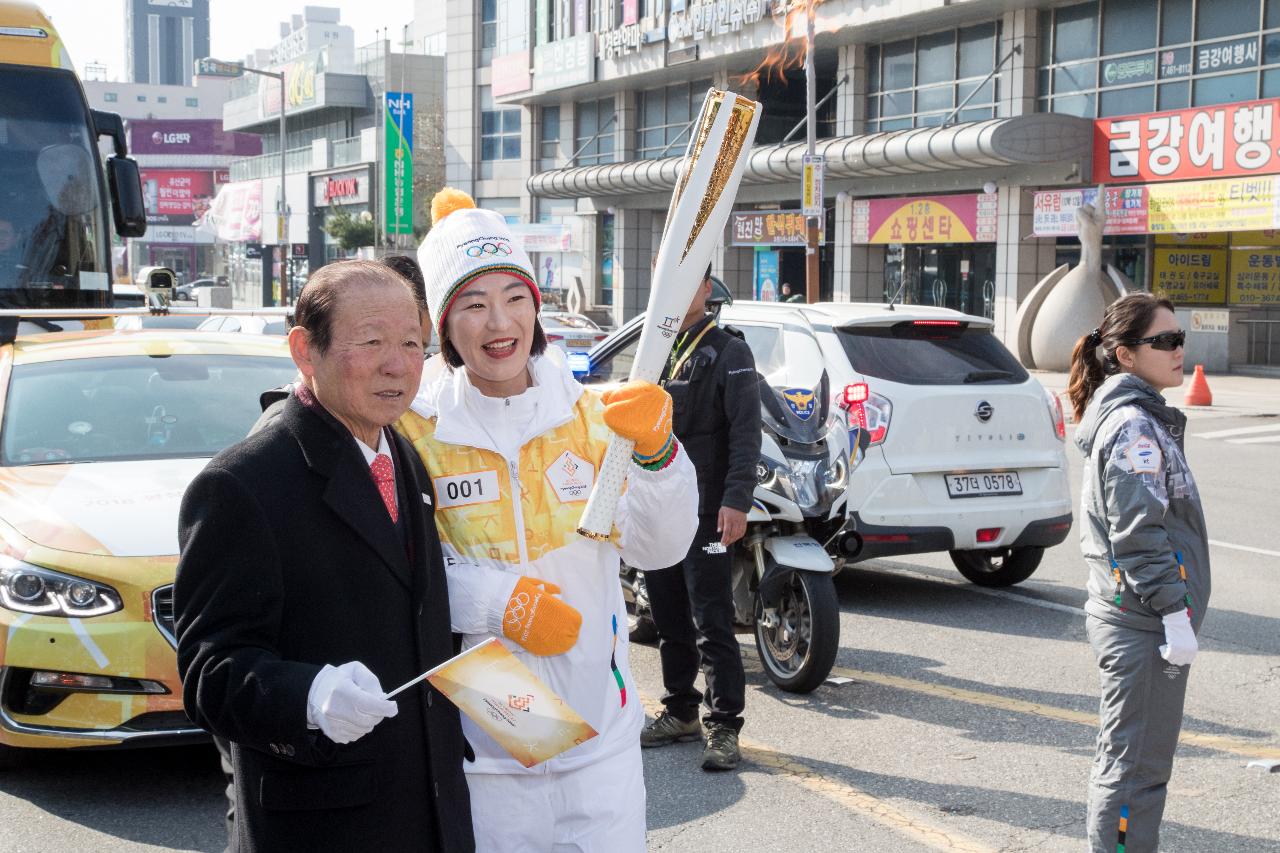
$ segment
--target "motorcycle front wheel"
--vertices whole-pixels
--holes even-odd
[[[817,572],[793,571],[786,577],[776,608],[767,613],[758,595],[755,606],[755,633],[759,657],[767,675],[782,690],[795,693],[810,693],[824,682],[834,664],[839,645],[839,604],[831,575]]]

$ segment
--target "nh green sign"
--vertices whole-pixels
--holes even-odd
[[[387,234],[413,234],[412,162],[413,93],[386,92],[385,99],[384,146],[385,228]]]

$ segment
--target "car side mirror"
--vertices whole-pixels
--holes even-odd
[[[135,238],[144,236],[146,232],[146,216],[139,170],[136,162],[130,158],[115,156],[107,160],[107,173],[115,230],[120,237]]]

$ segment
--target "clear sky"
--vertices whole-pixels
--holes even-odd
[[[237,61],[257,48],[268,48],[279,42],[279,24],[302,12],[305,5],[336,6],[341,9],[340,23],[354,27],[356,47],[373,42],[377,38],[376,29],[390,27],[395,41],[402,26],[412,22],[414,3],[410,0],[284,0],[210,0],[211,52],[214,57]],[[125,55],[124,0],[36,0],[37,4],[48,14],[65,43],[78,72],[83,73],[87,63],[97,63],[107,66],[107,80],[126,80]]]

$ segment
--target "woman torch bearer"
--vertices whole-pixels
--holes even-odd
[[[398,428],[413,443],[433,479],[439,531],[446,562],[452,623],[466,648],[496,636],[597,731],[599,735],[533,768],[525,768],[464,716],[464,729],[476,757],[466,768],[478,851],[644,851],[645,801],[639,738],[644,716],[628,666],[627,619],[618,577],[619,559],[647,571],[675,564],[686,552],[697,528],[695,470],[671,433],[671,399],[653,381],[632,381],[602,395],[582,387],[562,363],[542,355],[548,344],[537,318],[540,298],[531,263],[499,214],[476,208],[468,195],[446,188],[432,202],[433,227],[417,253],[426,279],[427,298],[447,370],[425,384]],[[604,534],[583,535],[579,530],[584,510],[606,467],[610,445],[623,443],[625,492],[610,513]],[[688,258],[696,277],[708,261]],[[682,316],[698,281],[693,279],[678,316]],[[724,222],[704,219],[707,230],[722,231]],[[731,161],[725,179],[737,173]],[[682,251],[690,234],[678,239]]]

